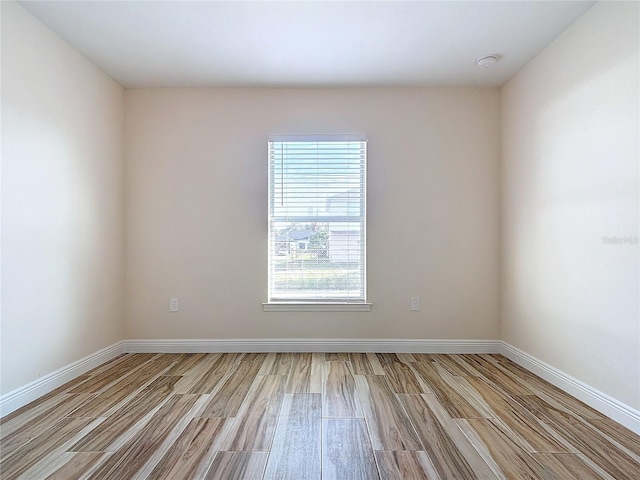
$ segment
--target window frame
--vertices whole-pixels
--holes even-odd
[[[367,135],[355,134],[314,134],[312,135],[269,135],[267,144],[268,150],[267,154],[268,170],[268,192],[267,229],[268,239],[267,244],[268,256],[267,267],[268,271],[267,302],[263,303],[263,311],[370,311],[372,304],[368,302],[367,275],[367,173],[368,154],[367,149]],[[272,286],[273,255],[272,248],[272,224],[273,218],[279,218],[272,215],[272,185],[271,144],[275,142],[364,142],[365,148],[365,153],[362,167],[360,191],[363,197],[361,208],[360,222],[362,231],[361,238],[364,243],[360,248],[361,256],[361,264],[363,299],[351,300],[347,297],[338,301],[315,299],[311,298],[298,301],[291,299],[280,299],[274,300],[271,290]],[[315,215],[319,218],[323,217]]]

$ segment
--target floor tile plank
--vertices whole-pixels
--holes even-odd
[[[496,418],[508,428],[512,439],[525,448],[529,452],[568,453],[567,447],[545,428],[543,424],[525,408],[517,402],[510,401],[497,390],[480,378],[470,377],[465,379],[469,386],[481,395],[490,406]]]
[[[205,478],[205,480],[252,480],[261,479],[265,468],[268,456],[268,452],[254,452],[243,451],[239,452],[219,452]]]
[[[215,357],[210,357],[206,359],[202,363],[200,368],[204,370],[201,375],[197,383],[193,386],[189,392],[191,394],[211,394],[221,381],[226,378],[228,374],[234,367],[238,360],[238,354],[222,354]]]
[[[250,388],[254,381],[261,366],[261,362],[242,362],[237,367],[232,375],[227,378],[211,397],[205,409],[198,415],[202,417],[224,417],[226,418],[235,417]]]
[[[636,461],[627,454],[621,451],[605,438],[595,432],[576,417],[570,415],[535,396],[522,396],[517,399],[539,419],[557,431],[582,453],[592,459],[610,475],[618,480],[629,479],[637,479],[640,472],[640,463]]]
[[[464,377],[469,376],[478,376],[480,375],[478,371],[474,369],[464,362],[456,361],[457,356],[453,355],[441,354],[436,355],[432,355],[433,362],[437,363],[441,365],[449,371],[451,375]]]
[[[359,404],[356,392],[356,383],[348,367],[347,362],[335,361],[325,362],[325,380],[323,394],[322,417],[346,417],[351,418],[358,417],[362,417],[362,410]]]
[[[4,436],[0,442],[0,458],[4,459],[18,449],[30,441],[43,433],[56,428],[64,420],[70,416],[73,412],[94,398],[94,394],[64,394],[56,405],[30,420],[20,427],[14,430],[11,434]]]
[[[111,363],[108,368],[96,374],[90,376],[86,380],[68,392],[70,393],[95,393],[116,382],[120,381],[126,377],[134,374],[145,365],[158,355],[154,354],[133,354],[122,357],[121,361]]]
[[[374,450],[424,450],[413,427],[396,396],[390,387],[386,379],[380,376],[363,376],[357,375],[355,377],[358,394],[367,423]]]
[[[322,439],[322,480],[375,480],[379,478],[374,455],[364,419],[348,418],[332,418],[323,420]]]
[[[510,395],[528,395],[533,393],[531,389],[519,378],[491,365],[491,363],[483,359],[478,355],[474,355],[466,354],[459,357],[466,362],[481,374],[485,380]]]
[[[374,375],[376,374],[371,363],[366,353],[350,353],[349,358],[350,366],[354,375]]]
[[[550,478],[540,463],[535,460],[533,456],[523,450],[513,442],[489,419],[474,418],[472,419],[460,419],[458,423],[466,426],[474,431],[479,439],[483,442],[483,447],[488,450],[498,466],[507,478],[522,479],[529,479]]]
[[[282,404],[287,377],[283,375],[258,375],[239,410],[229,434],[221,447],[221,451],[266,451],[270,449],[278,418]]]
[[[233,420],[221,418],[194,418],[148,476],[148,480],[160,480],[168,478],[175,480],[183,480],[204,478],[212,463],[218,451],[223,440],[228,433]]]
[[[51,428],[29,441],[10,454],[6,455],[0,463],[0,471],[3,479],[17,478],[17,477],[31,468],[44,457],[71,439],[78,433],[94,421],[94,419],[86,418],[65,418],[56,424],[55,428]]]
[[[470,418],[483,417],[486,415],[477,409],[455,390],[451,388],[441,376],[433,365],[421,362],[416,362],[413,366],[415,372],[429,385],[430,389],[438,398],[440,402],[452,418]]]
[[[309,393],[322,393],[323,391],[324,376],[323,375],[325,362],[323,353],[313,352],[312,355],[311,372],[309,382]]]
[[[463,377],[457,377],[453,375],[441,365],[436,362],[434,362],[433,366],[442,380],[451,391],[454,392],[465,400],[467,404],[471,406],[478,413],[477,417],[487,418],[492,417],[493,413],[491,407],[485,402],[483,398],[472,389],[466,388],[469,384],[467,378]]]
[[[109,451],[109,446],[146,415],[165,402],[170,398],[160,393],[156,394],[141,393],[132,398],[132,401],[124,405],[110,417],[108,421],[101,424],[90,433],[77,443],[68,449],[72,452],[104,452]]]
[[[420,395],[399,395],[400,400],[419,436],[425,451],[438,475],[444,479],[454,478],[473,479],[478,478],[462,453],[451,438],[445,426],[440,423],[437,417]]]
[[[286,394],[277,426],[264,477],[269,480],[295,478],[308,480],[321,479],[321,471],[321,398],[321,394]]]
[[[346,352],[331,352],[329,353],[325,353],[325,361],[330,362],[335,361],[346,362],[350,361],[350,354]]]
[[[562,480],[600,480],[602,477],[586,464],[580,454],[562,454],[540,453],[536,453],[532,456],[541,464],[549,477],[555,477]]]
[[[508,372],[513,377],[526,384],[531,393],[537,395],[542,398],[549,399],[555,404],[571,412],[584,418],[601,419],[606,418],[602,414],[543,379],[525,370],[521,367],[508,359],[504,357],[499,363],[499,369],[503,372]]]
[[[29,404],[24,406],[1,419],[0,426],[0,439],[6,438],[17,430],[22,429],[33,419],[42,415],[46,412],[60,404],[67,394],[63,392],[52,396],[45,396]],[[1,447],[0,452],[1,455]]]
[[[421,397],[427,405],[435,418],[445,429],[447,433],[455,444],[456,450],[460,452],[474,472],[478,479],[485,480],[505,477],[501,474],[498,465],[492,459],[482,455],[472,443],[470,438],[460,429],[458,423],[450,417],[447,411],[439,401],[435,394],[423,394]]]
[[[176,363],[163,374],[173,376],[179,376],[188,375],[201,364],[201,362],[205,361],[207,354],[201,353],[185,353],[179,355],[176,359]]]
[[[384,480],[430,480],[435,479],[446,480],[440,478],[429,463],[429,460],[424,452],[416,451],[376,451],[375,455],[380,474],[380,478]]]
[[[16,429],[21,427],[29,420],[39,415],[46,410],[58,404],[62,395],[69,394],[69,391],[77,385],[87,380],[90,376],[86,374],[75,378],[70,381],[26,405],[21,407],[0,419],[0,438],[12,433]]]
[[[627,450],[633,453],[636,457],[640,457],[640,437],[628,429],[612,420],[608,419],[587,419],[587,422],[593,427],[604,435],[613,440]]]
[[[411,367],[394,354],[377,354],[386,377],[393,391],[398,394],[403,393],[411,394],[412,393],[426,393],[430,391],[424,389],[416,377]]]
[[[285,393],[310,393],[312,366],[312,353],[301,353],[293,356],[292,364],[285,389]]]
[[[366,353],[367,360],[368,360],[371,366],[374,375],[385,375],[385,371],[384,371],[380,362],[376,354],[374,353]]]
[[[274,354],[275,356],[274,360],[270,370],[265,374],[270,375],[289,375],[292,367],[293,361],[296,355],[292,353],[288,352]]]
[[[68,456],[68,460],[63,463],[60,468],[55,469],[55,471],[45,477],[46,480],[62,480],[77,479],[82,477],[82,475],[109,455],[101,452],[79,452],[77,453],[65,453],[64,455]]]
[[[419,353],[414,353],[413,356],[416,362],[421,362],[430,364],[434,361],[433,358],[435,355],[431,354]]]
[[[171,356],[162,356],[159,358],[154,358],[145,363],[132,374],[126,376],[120,381],[115,382],[99,393],[100,394],[73,412],[73,416],[80,417],[90,417],[95,418],[108,415],[112,409],[117,409],[120,404],[136,393],[136,390],[143,389],[150,384],[172,365],[173,361]]]
[[[173,428],[182,418],[186,413],[192,409],[198,399],[198,395],[174,395],[164,404],[138,436],[132,438],[112,455],[94,473],[90,478],[94,479],[115,478],[130,478],[143,467],[161,445],[164,440],[170,433]]]

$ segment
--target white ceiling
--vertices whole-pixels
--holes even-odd
[[[124,87],[254,86],[395,86],[448,85],[499,86],[505,82],[595,3],[591,1],[412,1],[361,1],[357,2],[315,1],[20,1],[24,7]],[[478,69],[475,59],[488,54],[499,54],[500,61],[491,69]]]

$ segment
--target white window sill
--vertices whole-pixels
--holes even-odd
[[[268,312],[296,311],[297,312],[310,312],[314,311],[319,312],[354,311],[359,312],[370,311],[372,304],[370,303],[290,303],[263,303],[263,311]]]

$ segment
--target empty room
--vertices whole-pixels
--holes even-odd
[[[288,479],[292,480],[521,479],[640,479],[640,2],[633,1],[1,1],[0,479]]]

